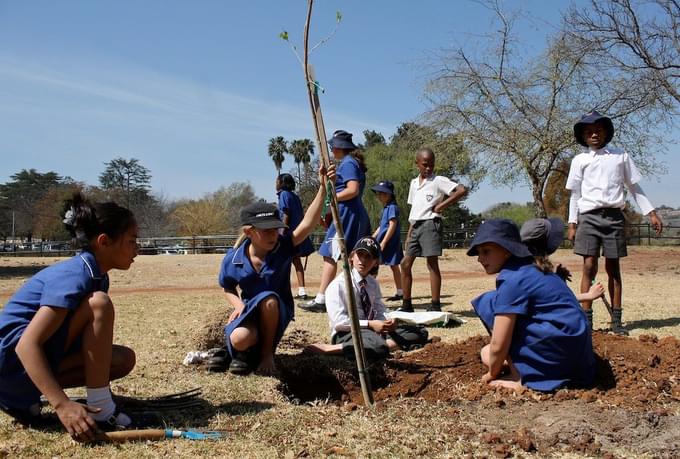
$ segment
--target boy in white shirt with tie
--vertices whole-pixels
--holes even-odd
[[[598,258],[601,252],[605,259],[605,268],[609,279],[608,288],[612,306],[611,331],[617,334],[627,335],[628,331],[622,325],[622,283],[619,259],[627,255],[623,211],[625,204],[624,184],[644,214],[648,216],[657,235],[661,233],[663,225],[639,184],[641,176],[629,155],[624,151],[607,146],[614,134],[613,124],[610,118],[593,111],[582,116],[580,121],[574,125],[575,140],[589,150],[574,156],[565,188],[571,191],[568,224],[568,239],[574,243],[574,253],[583,256],[584,262],[580,290],[583,294],[590,289],[598,270]],[[581,302],[592,330],[592,300]]]
[[[378,282],[374,276],[377,272],[381,255],[379,243],[373,237],[364,237],[357,242],[350,256],[351,274],[365,355],[370,361],[386,358],[391,350],[402,348],[409,349],[425,345],[428,334],[426,328],[409,326],[398,326],[397,322],[385,316],[385,307]],[[331,344],[320,343],[308,346],[305,351],[324,354],[342,354],[349,359],[354,359],[354,353],[348,309],[350,304],[346,294],[345,277],[342,273],[332,281],[326,290],[326,305],[331,333]]]

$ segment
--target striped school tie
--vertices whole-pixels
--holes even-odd
[[[363,278],[359,283],[360,290],[359,293],[362,309],[364,313],[366,320],[373,320],[376,314],[369,297],[366,287],[367,281]]]

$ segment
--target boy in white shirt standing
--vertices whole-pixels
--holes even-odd
[[[409,227],[405,243],[405,255],[401,263],[402,274],[403,304],[399,310],[405,312],[413,312],[411,296],[413,278],[412,273],[412,267],[416,257],[426,257],[429,274],[432,302],[426,309],[430,311],[441,311],[440,295],[441,291],[441,276],[438,263],[438,258],[442,253],[442,230],[441,213],[448,207],[463,197],[466,193],[465,187],[443,176],[434,176],[435,154],[430,148],[421,148],[416,154],[415,163],[420,175],[411,181],[407,202],[411,207],[409,218]]]
[[[593,111],[582,116],[580,121],[574,125],[574,133],[577,142],[587,148],[587,152],[576,155],[572,161],[566,187],[571,193],[568,223],[568,239],[574,243],[574,253],[583,256],[584,262],[580,290],[583,294],[589,290],[598,270],[598,258],[601,252],[605,259],[605,268],[609,279],[608,288],[612,306],[611,331],[617,334],[627,335],[628,331],[622,326],[622,282],[619,258],[627,256],[623,211],[625,204],[624,184],[644,214],[648,216],[657,236],[662,232],[663,224],[639,184],[641,176],[629,155],[624,151],[607,146],[615,133],[611,119]],[[592,300],[581,302],[592,330]]]

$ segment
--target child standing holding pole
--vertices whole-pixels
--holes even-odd
[[[400,263],[403,258],[403,253],[400,234],[400,212],[396,199],[393,183],[385,179],[374,186],[370,189],[375,192],[380,202],[384,205],[379,226],[372,236],[379,242],[382,255],[382,264],[389,266],[392,271],[396,290],[395,295],[386,299],[389,301],[398,301],[403,300],[403,293],[401,281],[401,276]]]
[[[442,253],[442,245],[443,229],[441,219],[441,213],[448,207],[462,198],[466,193],[465,187],[443,176],[434,176],[435,154],[431,149],[424,147],[417,151],[415,163],[420,175],[411,181],[407,202],[411,205],[409,217],[409,227],[405,244],[405,256],[401,264],[402,274],[403,302],[400,311],[407,312],[413,312],[412,299],[412,266],[416,257],[426,257],[429,274],[432,299],[427,311],[441,311],[440,295],[441,291],[441,276],[438,263],[438,258]]]
[[[297,228],[288,233],[280,234],[279,230],[286,227],[279,218],[276,206],[264,203],[256,203],[246,207],[241,211],[242,235],[233,248],[223,258],[218,282],[224,289],[228,301],[234,308],[225,328],[225,341],[230,358],[229,371],[234,374],[246,375],[255,367],[260,374],[269,375],[276,373],[274,357],[276,347],[294,314],[294,305],[290,285],[290,268],[298,246],[314,228],[320,217],[325,193],[325,169],[321,168],[319,175],[320,184],[318,192]],[[334,167],[329,167],[328,179],[335,180]]]
[[[626,204],[624,190],[625,185],[644,214],[648,216],[657,235],[661,233],[663,225],[639,184],[641,176],[631,158],[626,152],[607,146],[613,137],[614,129],[611,119],[594,111],[582,116],[581,120],[574,125],[574,134],[577,142],[589,150],[575,156],[572,161],[566,187],[571,193],[568,223],[568,239],[574,243],[574,252],[583,257],[583,274],[579,290],[584,293],[590,289],[598,271],[598,259],[601,253],[605,258],[605,267],[608,277],[608,288],[612,306],[611,319],[611,331],[617,334],[628,335],[622,324],[622,281],[619,259],[627,255],[623,210]],[[583,301],[583,306],[589,324],[592,330],[592,301]]]
[[[352,247],[360,238],[370,234],[370,226],[368,214],[362,203],[362,198],[365,185],[365,177],[366,167],[363,161],[363,157],[352,140],[352,134],[342,130],[334,131],[333,138],[329,142],[337,167],[335,186],[338,205],[339,217],[342,223],[346,247]],[[325,290],[337,273],[337,262],[342,256],[335,240],[336,234],[334,222],[329,228],[319,250],[324,260],[319,289],[315,298],[311,301],[299,304],[300,308],[310,312],[325,312]]]

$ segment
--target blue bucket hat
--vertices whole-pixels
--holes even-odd
[[[520,258],[533,256],[526,245],[521,242],[520,233],[518,228],[511,220],[505,219],[491,219],[480,225],[467,253],[468,257],[478,255],[477,247],[485,243],[494,243],[504,248],[514,256]]]
[[[614,128],[611,119],[602,115],[594,110],[581,116],[583,117],[574,126],[574,133],[576,141],[581,145],[588,148],[588,146],[583,137],[583,133],[585,126],[599,122],[603,123],[607,131],[607,135],[603,146],[607,145],[612,140],[614,133]]]
[[[525,222],[520,229],[520,235],[521,239],[527,246],[533,255],[549,255],[555,252],[563,242],[564,238],[564,224],[562,220],[558,218],[550,218],[548,219],[532,219]]]
[[[346,131],[342,130],[338,130],[333,133],[332,139],[328,142],[331,148],[336,148],[346,150],[355,150],[359,148],[353,143],[352,138],[352,134]]]
[[[375,192],[381,192],[385,193],[390,194],[393,196],[395,195],[394,188],[394,186],[392,182],[388,180],[384,180],[382,181],[381,181],[377,184],[371,187],[371,190]]]

